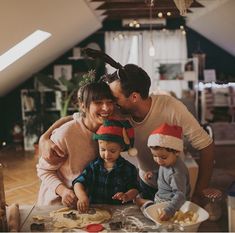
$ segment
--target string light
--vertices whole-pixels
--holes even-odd
[[[171,16],[171,12],[167,12],[167,16]]]
[[[140,28],[140,23],[136,20],[134,20],[129,23],[129,27],[136,28]]]

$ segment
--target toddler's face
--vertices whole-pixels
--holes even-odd
[[[116,161],[120,155],[120,153],[122,150],[122,148],[120,144],[115,142],[106,141],[100,140],[98,140],[99,145],[99,149],[100,157],[106,162],[111,163]]]
[[[161,166],[168,167],[174,165],[177,159],[178,152],[171,152],[167,150],[164,148],[158,148],[156,149],[150,148],[151,150],[152,155],[153,153],[153,158],[156,163]]]

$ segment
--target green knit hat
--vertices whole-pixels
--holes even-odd
[[[106,119],[100,127],[94,135],[93,133],[93,139],[96,140],[102,140],[116,142],[120,144],[124,147],[124,151],[128,151],[128,154],[134,156],[137,154],[137,149],[133,148],[134,142],[134,129],[131,125],[129,121],[125,120],[110,119]]]

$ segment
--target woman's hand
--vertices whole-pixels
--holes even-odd
[[[145,173],[144,177],[145,181],[146,181],[150,180],[153,176],[153,172],[149,171]]]
[[[62,204],[67,206],[70,207],[74,206],[76,203],[77,199],[75,193],[74,194],[73,190],[66,188],[64,188],[60,195],[62,199]]]
[[[80,197],[77,202],[77,207],[78,211],[82,213],[86,212],[89,208],[89,197],[88,199],[87,195],[80,195]]]

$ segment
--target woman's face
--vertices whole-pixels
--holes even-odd
[[[90,105],[85,111],[86,116],[85,119],[88,124],[93,126],[92,128],[97,128],[102,124],[104,119],[106,119],[112,115],[113,113],[114,108],[114,104],[112,100],[110,99],[104,99],[100,100],[96,100],[91,102]],[[88,125],[86,126],[90,127]]]

